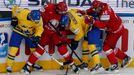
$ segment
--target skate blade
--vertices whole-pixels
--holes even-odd
[[[84,68],[85,71],[89,71],[89,69],[88,68]]]
[[[37,70],[39,69],[34,69],[34,71],[36,71],[43,72],[44,70],[43,69]]]
[[[112,74],[118,74],[119,72],[119,70],[115,70],[113,71],[104,71],[105,73]]]
[[[30,73],[24,70],[22,70],[19,72],[23,75],[30,75]]]
[[[103,67],[102,67],[97,70],[95,70],[89,73],[92,75],[97,74],[105,71]]]
[[[102,67],[100,68],[97,70],[96,69],[97,73],[104,72],[106,70]]]
[[[6,75],[10,75],[12,74],[8,72],[7,74],[6,72]]]

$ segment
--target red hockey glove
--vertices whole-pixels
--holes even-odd
[[[90,16],[86,15],[85,17],[84,15],[85,21],[85,23],[90,25],[94,24],[94,20],[92,16]]]

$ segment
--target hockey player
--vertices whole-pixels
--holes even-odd
[[[64,36],[59,35],[55,29],[55,27],[58,31],[60,29],[58,28],[60,24],[59,23],[62,15],[66,14],[67,8],[67,7],[66,3],[62,2],[57,3],[59,4],[49,4],[45,6],[43,10],[45,11],[41,11],[41,12],[43,19],[44,27],[44,31],[42,35],[41,39],[39,43],[43,48],[44,46],[49,44],[50,42],[58,47],[58,52],[64,57],[65,61],[69,62],[69,64],[72,69],[75,73],[78,73],[78,69],[79,70],[77,66],[74,64],[73,59],[72,57],[71,59],[71,56],[67,48],[67,44],[62,41],[65,39]],[[27,63],[24,67],[23,69],[26,73],[30,73],[30,71],[28,67],[35,63],[39,58],[41,56],[42,56],[45,51],[46,50],[39,48],[41,47],[37,47],[36,51],[32,53],[32,54],[29,58]]]
[[[87,14],[96,13],[99,15],[99,20],[95,20],[91,19],[93,18],[89,19],[91,23],[92,23],[97,27],[101,29],[105,29],[106,33],[107,33],[106,38],[104,42],[103,49],[105,53],[106,54],[108,59],[111,64],[111,66],[110,67],[105,70],[107,71],[118,72],[119,66],[118,67],[118,62],[117,58],[121,59],[122,61],[123,59],[121,66],[122,68],[127,66],[132,61],[131,57],[130,57],[121,50],[122,49],[116,48],[116,44],[118,40],[123,34],[125,29],[122,23],[122,21],[120,17],[116,14],[115,13],[111,7],[107,4],[100,1],[95,0],[95,1],[92,2],[91,8],[90,8],[87,10],[86,11]]]
[[[7,58],[7,62],[6,60],[7,66],[7,72],[10,73],[12,72],[12,68],[14,64],[15,57],[17,53],[21,43],[22,39],[25,39],[26,42],[30,48],[31,51],[34,51],[36,46],[36,45],[32,43],[34,42],[38,42],[44,29],[43,28],[43,24],[41,16],[40,18],[40,14],[39,10],[32,10],[32,11],[26,8],[22,8],[17,6],[14,6],[12,9],[12,17],[11,24],[13,27],[13,31],[11,37],[9,47],[10,45],[9,52]],[[42,67],[38,65],[38,66],[35,67],[35,65],[33,65],[33,68],[40,69],[42,69]],[[31,39],[28,38],[30,37]]]
[[[83,64],[81,65],[84,69],[88,68],[88,65],[86,65],[88,62],[89,54],[89,50],[91,54],[91,57],[92,55],[94,65],[92,69],[90,70],[91,74],[98,73],[96,72],[102,71],[104,70],[100,62],[100,59],[98,51],[96,47],[96,46],[99,41],[101,32],[97,27],[93,26],[94,27],[90,26],[89,28],[89,25],[87,23],[87,16],[83,16],[79,13],[77,12],[80,11],[76,9],[72,9],[68,11],[68,15],[70,19],[69,28],[74,34],[75,35],[74,39],[71,44],[72,49],[75,50],[76,50],[77,46],[78,48],[78,43],[84,36],[84,40],[82,44],[83,50],[82,49],[82,54]]]

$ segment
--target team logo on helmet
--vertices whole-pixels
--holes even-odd
[[[14,6],[15,5],[20,6],[21,4],[21,0],[3,0],[3,2],[6,7],[11,9],[13,5]]]

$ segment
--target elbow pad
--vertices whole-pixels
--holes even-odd
[[[17,24],[18,26],[18,18],[16,17],[12,17],[11,20],[11,24],[14,28]]]

